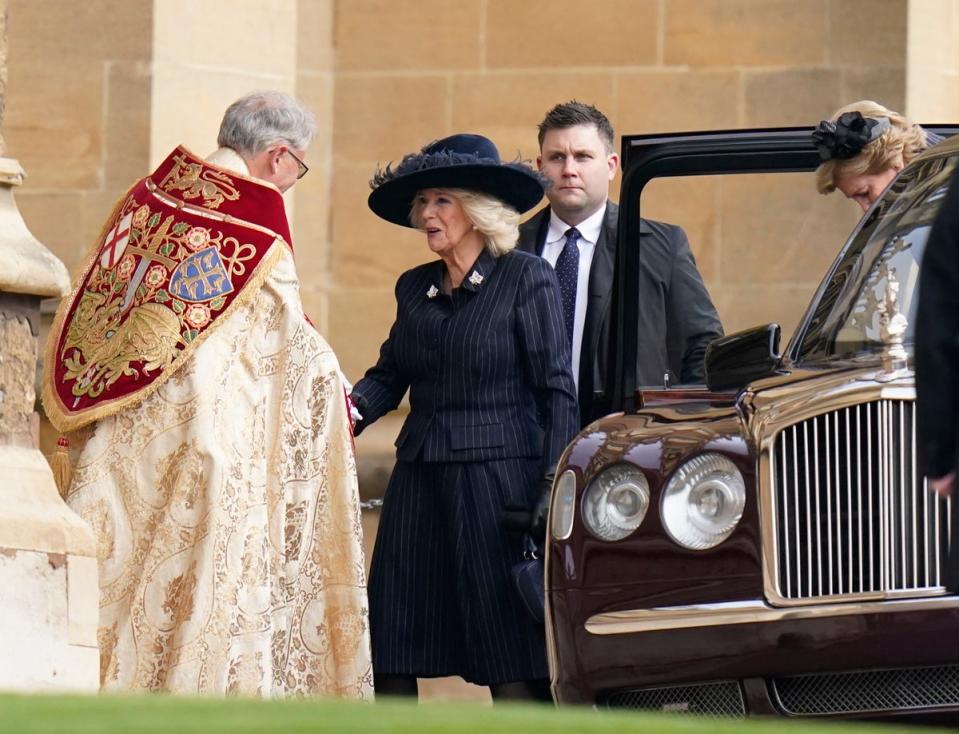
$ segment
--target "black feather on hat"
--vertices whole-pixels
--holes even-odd
[[[410,215],[415,195],[419,191],[432,188],[458,188],[485,193],[494,196],[520,213],[525,212],[537,205],[542,198],[546,187],[545,180],[529,166],[520,162],[501,162],[496,146],[487,138],[473,134],[458,134],[427,144],[419,152],[405,156],[395,169],[389,166],[377,171],[370,183],[372,190],[368,200],[369,208],[382,219],[411,228]]]

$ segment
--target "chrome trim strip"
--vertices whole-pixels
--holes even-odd
[[[613,635],[705,627],[774,622],[787,620],[812,619],[869,614],[880,614],[959,609],[959,596],[946,595],[944,590],[933,591],[940,595],[932,598],[891,600],[866,603],[820,604],[813,606],[785,608],[770,607],[761,600],[751,600],[694,605],[630,610],[597,614],[588,619],[585,625],[586,632],[597,635]]]
[[[830,518],[830,544],[835,535],[836,571],[836,593],[841,593],[845,586],[843,573],[842,552],[841,544],[842,540],[842,515],[840,463],[837,457],[837,447],[841,439],[839,424],[839,408],[830,413],[833,425],[833,440],[829,445],[829,463],[833,470],[835,505],[835,525]],[[830,592],[833,593],[832,577],[830,577]],[[832,563],[830,559],[830,568],[832,568]]]
[[[819,480],[819,451],[813,451],[815,477],[814,478],[815,501],[816,507],[816,538],[822,538],[821,521],[821,492]],[[822,551],[820,546],[817,553],[818,564],[817,565],[817,585],[818,591],[817,595],[821,597],[825,593],[823,589],[822,556]],[[819,445],[818,436],[818,424],[813,422],[813,439],[815,447]]]
[[[874,508],[873,499],[873,492],[869,491],[868,496],[869,530],[869,569],[870,567],[869,579],[871,588],[876,583],[875,552],[875,530],[873,522],[873,512]],[[867,487],[871,487],[873,483],[872,438],[872,412],[865,407],[864,411],[866,415],[867,459]]]
[[[852,462],[846,461],[846,571],[849,575],[849,581],[847,585],[850,591],[854,591],[853,586],[853,567],[852,563],[854,556],[852,544],[853,535],[852,528]],[[850,419],[849,407],[843,411],[846,417],[846,456],[854,456],[852,448],[852,436],[849,429]],[[856,512],[856,524],[858,525],[862,513]],[[858,582],[863,583],[861,575]],[[858,558],[862,558],[861,551]],[[860,466],[858,461],[855,466]]]
[[[856,463],[856,506],[858,519],[856,523],[856,528],[859,533],[856,544],[859,549],[859,594],[866,590],[866,584],[862,559],[866,554],[866,550],[863,546],[862,536],[862,527],[864,514],[862,510],[862,496],[872,497],[868,484],[863,491],[862,478],[862,461]],[[862,415],[863,407],[860,403],[856,408],[856,452],[862,457]],[[872,556],[869,556],[869,563],[872,564]],[[872,522],[871,514],[868,521]]]
[[[811,492],[806,492],[806,516],[807,520],[806,525],[806,569],[805,571],[807,580],[806,591],[806,596],[809,597],[813,596],[812,587],[813,572],[812,567],[812,547],[813,549],[811,529],[812,524],[811,520],[812,516],[810,496]],[[803,428],[804,460],[804,466],[809,467],[810,446],[808,436],[808,422],[802,424]]]

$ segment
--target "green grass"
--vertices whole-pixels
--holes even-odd
[[[649,732],[653,734],[826,734],[833,732],[851,734],[894,734],[925,729],[869,725],[768,720],[728,722],[671,716],[597,712],[586,709],[555,710],[547,706],[513,705],[494,707],[472,704],[414,704],[390,700],[373,705],[332,701],[187,698],[164,696],[22,696],[0,695],[0,733],[5,734],[39,734],[67,732],[71,734],[229,734],[331,732],[374,734],[379,732],[467,734],[537,734],[541,732],[588,732],[594,734],[621,732]]]

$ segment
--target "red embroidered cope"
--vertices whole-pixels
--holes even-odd
[[[253,295],[272,259],[266,258],[277,239],[292,247],[282,195],[274,186],[208,163],[179,146],[152,174],[137,182],[118,204],[107,223],[71,295],[62,301],[51,333],[44,379],[44,404],[51,421],[60,431],[71,430],[116,412],[143,397],[177,369],[186,357],[235,305]]]

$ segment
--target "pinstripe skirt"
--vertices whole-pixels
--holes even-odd
[[[372,560],[369,593],[373,662],[375,673],[432,677],[458,675],[475,684],[486,685],[541,678],[548,676],[543,626],[534,622],[523,607],[512,579],[511,566],[522,559],[522,538],[499,527],[503,508],[532,505],[537,491],[541,464],[540,459],[516,458],[484,462],[452,463],[398,462],[387,487]]]

